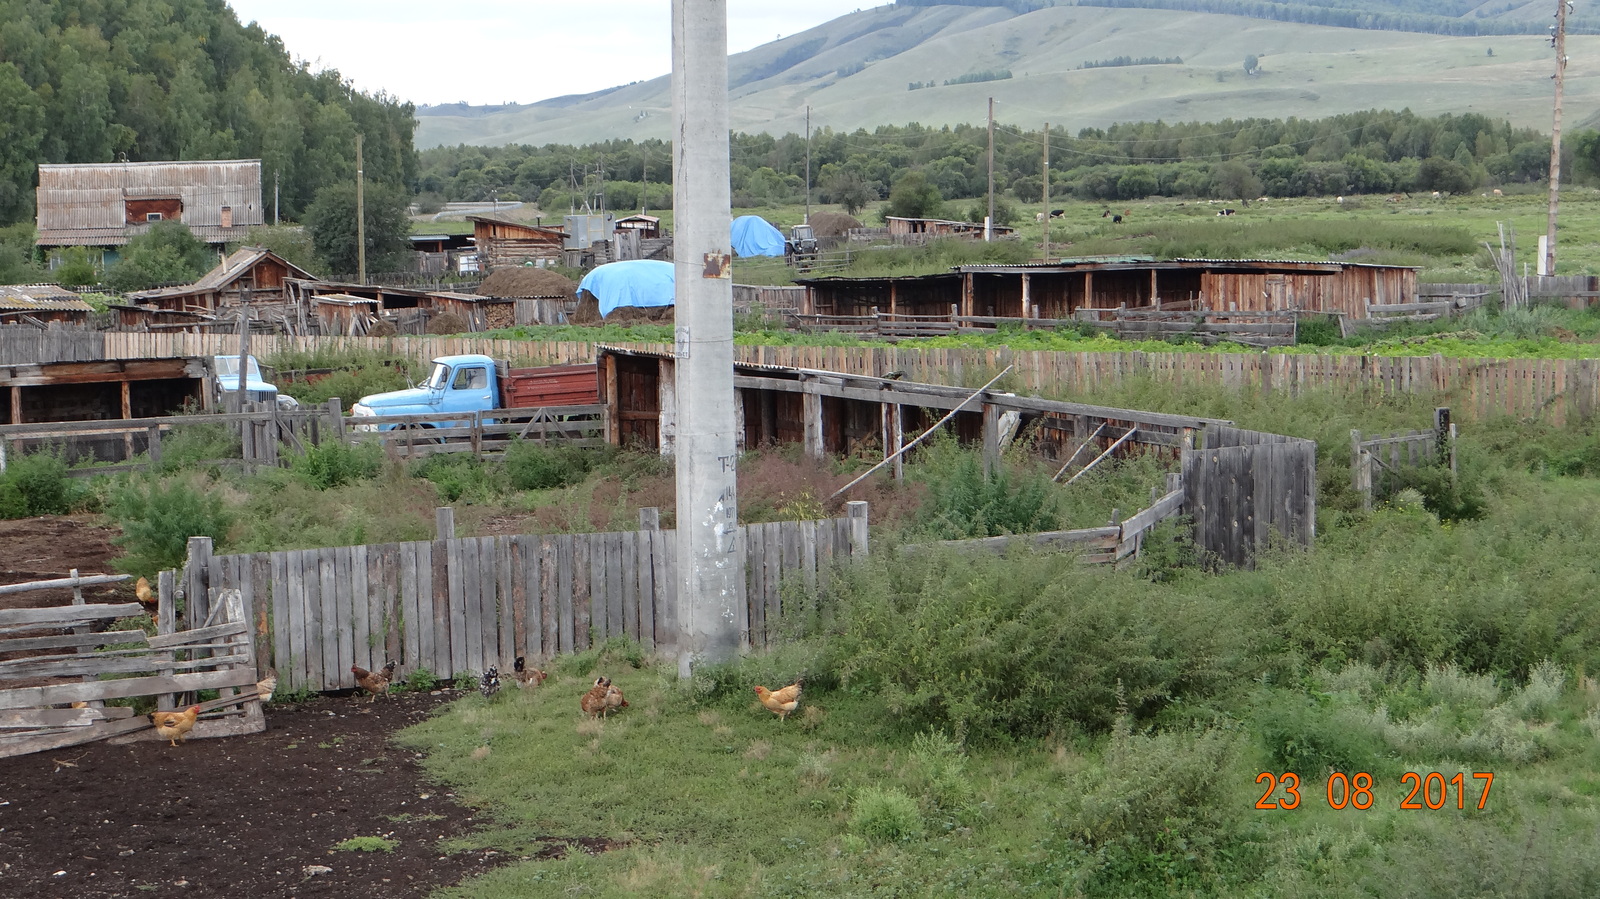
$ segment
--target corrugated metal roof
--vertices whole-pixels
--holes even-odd
[[[2,285],[0,289],[0,309],[15,311],[74,311],[93,312],[93,307],[81,299],[78,294],[55,285]]]
[[[37,241],[40,245],[119,245],[149,226],[127,224],[125,201],[133,199],[174,198],[182,201],[181,221],[202,240],[213,243],[240,239],[250,226],[264,224],[260,159],[245,160],[39,165]],[[222,208],[229,207],[233,226],[223,228]]]
[[[236,281],[256,264],[269,257],[285,265],[289,270],[285,277],[314,279],[310,273],[266,249],[257,247],[242,247],[227,257],[217,266],[190,285],[154,289],[127,294],[130,299],[143,300],[172,297],[221,290]]]

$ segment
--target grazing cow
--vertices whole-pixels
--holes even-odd
[[[1231,216],[1235,214],[1235,210],[1231,208],[1225,208],[1217,213],[1220,216]]]
[[[1441,198],[1441,192],[1437,191],[1432,191],[1432,198],[1437,199]]]
[[[1042,213],[1037,213],[1035,217],[1037,222],[1043,222],[1045,219],[1045,214],[1041,212]]]
[[[1054,209],[1049,212],[1049,218],[1056,218],[1063,217],[1066,210],[1062,209]]]
[[[1501,197],[1504,195],[1500,189],[1492,189],[1492,196],[1497,197]]]
[[[1123,216],[1119,214],[1113,214],[1112,217],[1112,224],[1121,224],[1123,221]]]

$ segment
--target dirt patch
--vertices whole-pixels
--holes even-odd
[[[472,811],[456,803],[452,794],[425,782],[415,753],[398,748],[389,739],[396,730],[425,718],[454,692],[400,694],[375,703],[330,695],[302,704],[269,704],[265,734],[193,741],[174,748],[161,741],[124,745],[92,744],[0,761],[0,896],[93,899],[139,896],[345,897],[349,896],[420,897],[515,858],[489,849],[445,854],[439,842],[477,829]],[[605,839],[555,838],[546,856],[611,848]],[[393,851],[336,850],[334,846],[358,836],[394,840]],[[332,870],[309,874],[314,865]]]
[[[475,291],[480,295],[499,297],[560,297],[571,300],[575,295],[576,285],[572,280],[556,272],[532,267],[498,268],[487,276]]]
[[[112,541],[121,534],[119,529],[102,524],[95,515],[70,515],[8,520],[0,520],[0,585],[63,578],[75,567],[82,575],[115,573],[110,561],[123,553]],[[30,608],[71,604],[73,595],[70,588],[0,596],[0,608]],[[112,585],[84,589],[86,601],[107,603],[135,601],[131,585]]]

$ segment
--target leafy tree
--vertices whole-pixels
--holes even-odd
[[[839,204],[849,214],[853,216],[869,202],[877,198],[876,192],[872,190],[859,173],[851,171],[840,171],[832,176],[824,186],[824,193],[830,201]]]
[[[24,223],[0,229],[0,284],[17,284],[42,280],[43,274],[33,260],[34,244],[34,228],[29,224]]]
[[[179,220],[163,220],[150,226],[149,230],[132,238],[124,249],[121,259],[106,272],[105,282],[119,293],[146,289],[159,284],[193,281],[216,265],[218,261],[215,253]]]
[[[251,228],[243,245],[259,247],[269,250],[284,259],[309,271],[316,272],[321,268],[310,237],[303,227],[291,225],[265,225]],[[230,251],[240,248],[236,245],[229,247]]]
[[[937,187],[930,183],[925,173],[919,170],[912,170],[903,175],[892,186],[889,198],[884,210],[884,215],[907,218],[939,218],[943,212],[943,198]]]
[[[313,247],[328,271],[339,275],[356,273],[359,267],[357,234],[356,191],[354,183],[333,184],[323,189],[307,211],[305,222]],[[409,223],[406,213],[409,198],[398,186],[370,182],[363,188],[367,271],[392,270],[401,267],[408,247]]]
[[[1259,67],[1259,59],[1255,54],[1250,54],[1245,57],[1243,62],[1244,70],[1247,75],[1255,74]]]
[[[1119,199],[1140,199],[1157,193],[1159,189],[1159,181],[1153,169],[1147,166],[1133,166],[1126,169],[1117,183],[1117,193]]]
[[[1435,156],[1422,160],[1417,177],[1417,188],[1425,190],[1435,190],[1448,193],[1469,193],[1477,187],[1478,180],[1475,174],[1453,160]]]
[[[1244,162],[1237,160],[1229,160],[1213,165],[1211,172],[1211,193],[1213,197],[1225,199],[1249,199],[1260,195],[1263,189],[1261,181]]]
[[[56,253],[59,263],[51,274],[57,283],[66,287],[79,287],[97,283],[100,279],[98,268],[87,247],[70,247]]]

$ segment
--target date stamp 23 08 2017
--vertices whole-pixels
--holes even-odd
[[[1485,809],[1495,775],[1491,772],[1474,772],[1470,778],[1462,771],[1448,777],[1439,772],[1406,772],[1401,778],[1399,810],[1440,810],[1448,807]],[[1350,775],[1335,771],[1327,779],[1325,790],[1327,806],[1337,810],[1349,808],[1364,810],[1372,808],[1375,802],[1373,777],[1365,771]],[[1254,805],[1257,810],[1293,810],[1301,806],[1301,778],[1294,772],[1281,773],[1261,772],[1256,779],[1256,783],[1265,785],[1264,792]],[[1471,794],[1479,782],[1483,787],[1473,804]]]

